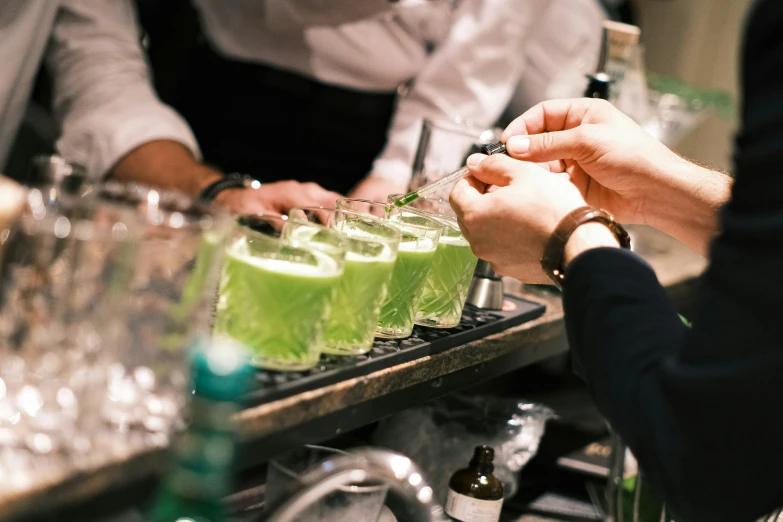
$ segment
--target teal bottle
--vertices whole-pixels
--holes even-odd
[[[224,508],[223,499],[231,493],[234,457],[237,446],[237,435],[233,426],[232,415],[240,409],[240,402],[249,387],[252,370],[243,354],[233,348],[221,346],[204,349],[200,347],[193,351],[191,361],[191,371],[194,393],[191,404],[189,426],[185,433],[174,442],[173,449],[173,462],[159,489],[155,502],[147,517],[149,522],[226,522],[230,520]]]

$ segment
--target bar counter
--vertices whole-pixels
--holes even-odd
[[[270,456],[288,447],[322,441],[374,421],[395,412],[563,353],[567,350],[564,328],[562,303],[558,294],[540,287],[530,288],[507,278],[505,285],[507,293],[545,304],[547,309],[543,316],[503,332],[432,355],[288,397],[248,408],[238,415],[237,421],[245,443],[241,458],[243,468],[263,463]],[[164,448],[135,448],[116,455],[108,462],[94,464],[86,471],[39,476],[0,492],[0,521],[32,517],[70,505],[117,496],[161,473],[167,465]],[[676,241],[661,233],[645,227],[630,227],[635,238],[635,250],[650,262],[680,310],[687,312],[693,300],[698,279],[707,262]]]

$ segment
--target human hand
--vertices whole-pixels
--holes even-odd
[[[406,192],[407,186],[405,182],[392,180],[378,176],[374,176],[370,175],[359,183],[349,194],[350,198],[382,202],[386,202],[389,194],[397,194]]]
[[[586,98],[573,100],[554,100],[539,104],[512,122],[500,138],[506,143],[509,155],[515,158],[535,162],[548,162],[558,171],[556,164],[560,162],[560,169],[568,173],[588,204],[607,210],[623,223],[652,223],[655,217],[650,214],[668,206],[666,202],[673,187],[682,183],[678,175],[695,166],[674,153],[608,102]]]
[[[490,263],[498,274],[512,276],[526,283],[551,283],[540,264],[545,246],[560,221],[570,212],[587,204],[578,189],[566,178],[534,164],[515,160],[504,155],[487,156],[476,154],[467,159],[471,175],[457,183],[449,198],[457,216],[463,233],[468,240],[476,256]],[[585,250],[598,246],[618,246],[616,238],[606,227],[585,225],[576,231],[567,245],[567,262]]]
[[[334,207],[336,200],[342,197],[341,195],[324,189],[317,184],[311,182],[301,183],[292,180],[263,184],[257,189],[226,189],[217,196],[216,201],[233,213],[240,214],[272,213],[286,215],[291,208],[298,207],[322,206],[330,208]]]

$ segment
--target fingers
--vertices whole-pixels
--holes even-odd
[[[546,132],[561,131],[577,127],[584,123],[598,123],[603,118],[608,118],[612,110],[612,106],[607,101],[584,98],[577,99],[565,99],[545,101],[533,107],[517,118],[506,128],[501,137],[501,141],[505,143],[514,135],[523,135],[540,134]]]
[[[519,177],[528,173],[533,169],[540,171],[545,171],[541,167],[529,163],[516,160],[506,155],[498,154],[487,156],[479,154],[474,154],[468,158],[467,165],[470,169],[471,175],[486,185],[493,185],[501,187],[507,186],[513,184]]]
[[[456,183],[450,195],[449,201],[459,220],[468,212],[479,204],[486,187],[483,183],[471,176],[469,176]]]
[[[507,141],[506,146],[509,156],[525,161],[536,162],[558,162],[562,160],[573,160],[577,161],[584,160],[592,156],[599,147],[600,141],[595,139],[596,127],[592,125],[586,125],[575,128],[561,131],[549,132],[542,134],[522,136],[513,136]]]

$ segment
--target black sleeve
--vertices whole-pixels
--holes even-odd
[[[655,486],[662,491],[678,522],[752,520],[783,505],[783,342],[783,1],[757,1],[747,31],[743,77],[744,99],[741,135],[737,139],[736,162],[737,179],[731,201],[721,213],[722,232],[711,247],[711,263],[703,279],[692,330],[683,326],[650,267],[632,253],[609,248],[589,251],[570,263],[564,295],[567,331],[577,366],[588,382],[597,405],[634,452]]]

